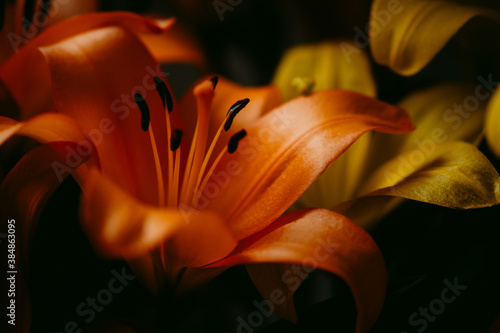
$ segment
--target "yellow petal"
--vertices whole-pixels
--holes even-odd
[[[359,198],[340,205],[335,210],[344,214],[358,223],[366,227],[372,225],[379,216],[391,205],[395,204],[391,197],[399,197],[438,205],[451,208],[464,209],[487,207],[500,203],[500,177],[495,169],[484,155],[472,145],[464,142],[451,142],[438,145],[427,151],[420,149],[412,150],[401,155],[388,162],[371,175],[361,191],[363,195]]]
[[[319,207],[331,209],[341,202],[349,200],[359,195],[360,188],[368,176],[382,164],[404,152],[417,148],[425,150],[431,149],[438,144],[456,140],[462,140],[470,142],[478,142],[482,135],[483,117],[485,112],[486,100],[490,94],[487,88],[472,85],[457,83],[445,83],[413,93],[398,103],[400,107],[407,110],[416,126],[415,130],[409,133],[401,135],[392,135],[381,133],[367,133],[355,143],[311,185],[298,201],[299,207]]]
[[[500,22],[500,12],[489,9],[462,5],[455,1],[435,1],[431,0],[413,1],[375,0],[372,6],[370,21],[370,30],[368,34],[362,31],[358,32],[360,40],[370,35],[371,51],[375,60],[379,63],[387,66],[398,73],[404,75],[412,75],[423,69],[461,28],[472,19],[476,17],[484,17]],[[484,31],[485,34],[495,32],[489,31]]]
[[[274,76],[273,83],[279,87],[283,95],[284,101],[289,100],[300,95],[298,90],[292,84],[295,78],[299,77],[311,78],[315,82],[313,91],[329,89],[343,89],[356,91],[373,97],[376,95],[376,86],[372,76],[369,60],[364,50],[358,48],[351,41],[329,41],[316,44],[304,45],[296,46],[288,50],[282,58]]]
[[[416,127],[415,131],[401,136],[388,135],[375,133],[370,147],[369,168],[370,173],[377,167],[400,154],[415,149],[428,150],[440,143],[455,141],[465,141],[477,145],[482,137],[484,116],[486,107],[486,100],[490,94],[484,87],[462,83],[444,83],[411,94],[398,103],[398,106],[407,109]]]
[[[485,123],[486,138],[489,146],[498,158],[500,158],[500,89],[497,89],[494,93],[491,99],[488,104],[486,116]]]
[[[387,277],[384,260],[376,244],[370,236],[360,228],[343,216],[331,211],[320,209],[300,210],[281,217],[268,227],[257,234],[242,241],[231,256],[208,267],[230,266],[240,264],[280,263],[291,264],[280,267],[272,265],[260,271],[253,270],[253,279],[265,299],[281,314],[293,319],[294,314],[292,299],[293,294],[310,271],[316,267],[334,273],[344,280],[351,289],[358,311],[356,332],[366,332],[373,324],[381,311],[385,296]],[[266,273],[271,275],[264,279]]]

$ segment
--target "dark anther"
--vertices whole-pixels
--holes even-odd
[[[155,75],[154,80],[155,85],[158,93],[159,94],[163,104],[163,107],[167,106],[168,113],[171,113],[173,110],[173,102],[172,97],[168,88],[164,81],[159,77]]]
[[[246,130],[243,129],[232,136],[229,141],[228,146],[228,151],[231,155],[233,153],[237,150],[239,142],[239,141],[243,139],[247,134]]]
[[[214,91],[218,83],[219,78],[217,77],[219,76],[213,76],[210,80],[213,84],[213,89]]]
[[[247,98],[238,101],[231,106],[227,114],[229,116],[227,120],[224,125],[224,130],[227,132],[230,128],[236,115],[248,104],[250,100]]]
[[[141,127],[143,131],[147,131],[149,127],[150,119],[150,115],[148,106],[142,95],[138,93],[137,92],[134,96],[135,101],[139,107],[141,114]]]
[[[170,143],[170,147],[171,151],[176,151],[179,147],[180,146],[183,134],[183,131],[179,129],[174,129],[174,131],[173,131]]]

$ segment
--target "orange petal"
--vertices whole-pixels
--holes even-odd
[[[218,212],[225,217],[238,239],[244,238],[264,228],[281,215],[333,161],[364,133],[372,129],[389,133],[403,133],[412,130],[408,114],[403,110],[355,92],[340,90],[329,90],[293,100],[275,109],[261,119],[253,126],[247,128],[248,135],[240,142],[240,148],[233,154],[226,154],[215,170],[198,203],[199,208],[205,206]]]
[[[366,332],[373,324],[377,318],[383,306],[387,281],[387,276],[384,260],[376,244],[370,236],[358,226],[343,216],[328,210],[318,209],[296,211],[280,218],[267,228],[255,235],[242,241],[232,255],[221,261],[207,267],[233,266],[238,264],[283,263],[296,265],[294,270],[286,270],[282,272],[274,270],[268,271],[280,276],[270,276],[269,281],[281,281],[272,290],[265,283],[257,287],[267,292],[262,296],[277,308],[291,301],[291,296],[308,273],[314,268],[324,269],[341,277],[349,286],[355,299],[358,311],[357,324],[357,332]]]
[[[188,63],[196,66],[202,70],[206,70],[207,64],[201,51],[201,47],[192,35],[179,24],[175,24],[171,29],[160,34],[140,34],[139,37],[158,63]]]
[[[52,113],[46,113],[33,118],[21,123],[9,118],[0,116],[0,146],[14,135],[22,135],[30,137],[40,142],[44,143],[56,141],[67,141],[76,144],[75,150],[70,146],[67,147],[65,164],[71,168],[75,168],[91,155],[95,157],[94,162],[99,163],[95,154],[95,148],[89,140],[82,128],[72,119],[64,115]]]
[[[102,171],[111,178],[114,182],[146,203],[158,204],[158,184],[155,171],[155,165],[149,133],[141,131],[141,115],[133,96],[138,92],[146,99],[151,115],[150,130],[154,129],[159,156],[168,156],[168,144],[165,122],[165,111],[153,81],[153,75],[163,76],[155,61],[137,38],[127,31],[117,27],[108,27],[87,32],[53,45],[41,49],[48,64],[52,79],[55,99],[58,111],[74,118],[85,130],[94,142],[102,162]],[[169,164],[161,163],[165,168]]]
[[[0,116],[0,145],[16,134],[28,136],[41,142],[60,141],[70,141],[77,142],[86,138],[81,131],[82,130],[74,120],[64,115],[52,113],[46,113],[23,122],[19,122],[13,119]]]
[[[201,266],[222,258],[235,248],[236,242],[222,219],[216,214],[206,211],[198,211],[187,207],[178,209],[163,209],[143,204],[124,192],[106,177],[94,170],[90,174],[85,183],[83,189],[85,196],[82,202],[83,222],[88,234],[98,251],[108,256],[124,257],[128,259],[136,258],[147,254],[164,243],[164,252],[165,266]]]
[[[90,159],[86,164],[100,167],[99,157],[93,144],[85,134],[81,127],[72,119],[64,115],[51,113],[46,113],[20,123],[12,119],[0,116],[0,146],[14,135],[23,135],[34,139],[42,143],[57,142],[68,142],[69,144],[65,146],[65,157],[62,162],[54,161],[52,168],[61,183],[66,176],[72,173],[76,180],[81,184],[81,179],[87,171],[87,167],[81,167],[80,165]]]
[[[20,50],[0,67],[0,78],[8,88],[21,109],[21,119],[26,119],[38,113],[48,111],[53,104],[49,78],[45,64],[33,58],[38,47],[46,46],[87,31],[110,26],[120,26],[131,32],[138,33],[145,32],[160,33],[167,29],[173,24],[173,20],[156,22],[132,13],[116,12],[114,13],[94,13],[80,16],[67,20],[48,28],[35,38],[31,40],[22,38],[19,45],[13,45]],[[116,58],[123,57],[125,53],[121,53],[116,50]]]
[[[76,149],[75,143],[65,142],[57,142],[36,147],[27,154],[14,166],[0,186],[0,210],[5,218],[15,220],[17,259],[16,263],[18,272],[16,296],[17,300],[17,321],[19,328],[19,332],[29,332],[31,321],[31,305],[27,285],[27,277],[29,273],[29,259],[30,247],[40,215],[49,199],[62,181],[70,173],[65,173],[61,176],[54,169],[54,163],[64,164],[67,156],[67,146]]]

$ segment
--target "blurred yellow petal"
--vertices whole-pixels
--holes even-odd
[[[492,150],[499,159],[500,157],[500,89],[497,89],[494,93],[491,99],[488,104],[485,122],[485,126],[486,138],[489,145]]]
[[[300,95],[299,91],[293,84],[294,79],[303,77],[314,80],[313,92],[328,89],[341,89],[350,90],[365,94],[374,97],[376,94],[376,86],[372,76],[369,60],[365,52],[357,47],[352,42],[346,41],[328,41],[320,43],[296,46],[288,50],[283,56],[277,69],[272,83],[280,88],[285,101],[296,97]]]
[[[337,206],[336,211],[340,212],[365,227],[369,227],[382,212],[395,203],[391,197],[399,197],[457,209],[465,209],[487,207],[500,203],[500,177],[495,169],[484,155],[472,145],[464,142],[450,142],[435,146],[431,151],[416,149],[402,154],[388,162],[371,175],[361,191],[362,197]],[[388,197],[373,197],[375,196],[390,196]]]
[[[425,67],[460,29],[475,17],[483,17],[491,19],[497,22],[500,21],[500,12],[490,9],[467,6],[451,1],[437,1],[429,0],[400,2],[392,0],[375,0],[372,5],[369,34],[371,45],[371,51],[376,62],[389,67],[400,74],[409,76],[415,74]],[[498,29],[496,32],[489,31],[483,33],[498,34]]]
[[[456,83],[445,83],[416,92],[403,99],[397,106],[407,110],[417,128],[412,132],[401,135],[392,135],[370,132],[360,139],[339,158],[301,197],[298,204],[307,207],[319,207],[331,209],[341,202],[350,200],[361,194],[360,190],[366,180],[374,170],[393,158],[405,152],[417,149],[427,152],[432,152],[440,143],[455,141],[465,141],[477,144],[482,136],[482,129],[488,91],[484,88],[477,90],[478,86]]]
[[[401,136],[387,135],[376,133],[371,144],[370,171],[401,153],[418,148],[425,151],[432,149],[437,144],[454,141],[465,141],[477,145],[482,137],[484,116],[486,107],[486,100],[490,93],[485,89],[480,89],[476,86],[463,83],[443,83],[411,94],[398,103],[398,106],[407,110],[411,117],[412,121],[416,126],[415,131]]]

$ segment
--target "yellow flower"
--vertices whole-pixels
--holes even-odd
[[[453,44],[456,58],[461,58],[460,65],[465,64],[465,72],[485,66],[484,62],[492,62],[487,75],[479,79],[486,86],[478,93],[488,98],[497,86],[500,79],[498,75],[500,50],[494,38],[498,35],[500,19],[500,7],[497,1],[476,1],[472,0],[462,1],[445,0],[441,1],[429,0],[409,1],[375,0],[372,5],[370,37],[371,51],[376,62],[387,66],[398,73],[407,76],[415,74],[422,70],[446,45]],[[488,106],[485,123],[485,133],[489,146],[500,159],[500,94],[497,88]],[[382,23],[378,18],[384,12],[385,18]],[[393,7],[397,3],[394,11],[389,11],[389,7]]]
[[[408,110],[416,127],[415,131],[403,136],[389,136],[377,133],[369,133],[359,140],[328,169],[298,200],[295,207],[321,207],[340,212],[366,228],[371,226],[398,204],[403,198],[430,203],[452,208],[468,209],[494,205],[500,203],[500,177],[487,158],[469,143],[476,143],[481,139],[483,119],[486,107],[484,98],[476,98],[477,86],[457,83],[444,83],[410,94],[398,104]],[[287,51],[277,71],[273,82],[282,89],[285,96],[293,96],[298,93],[290,83],[296,76],[313,77],[318,83],[314,89],[351,89],[373,96],[377,93],[366,53],[352,42],[339,41],[299,46]]]

